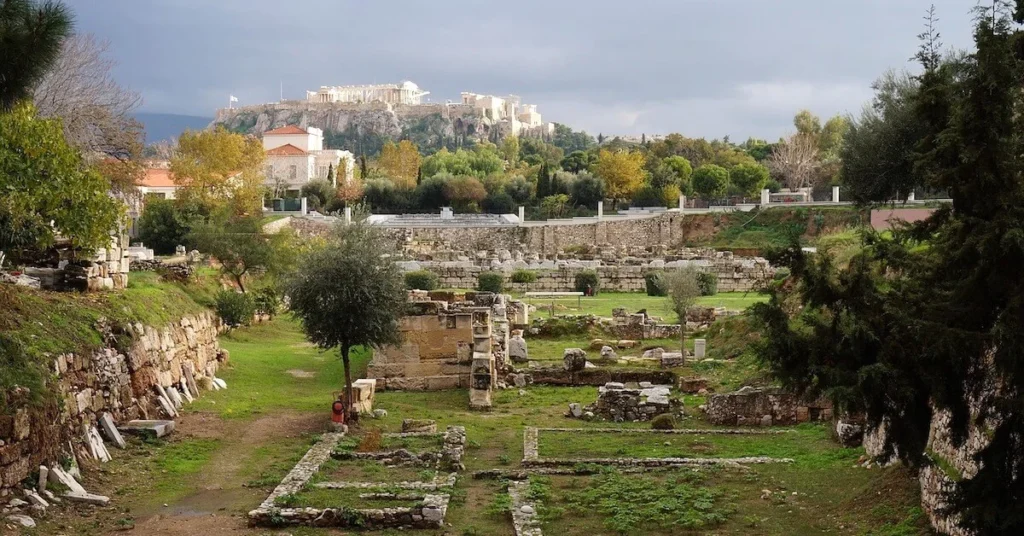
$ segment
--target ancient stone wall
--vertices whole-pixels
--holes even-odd
[[[16,397],[12,415],[0,415],[0,489],[15,487],[41,465],[49,465],[67,454],[69,444],[83,454],[84,429],[98,426],[98,418],[107,412],[119,423],[134,419],[164,419],[157,401],[157,387],[179,386],[189,371],[200,385],[213,378],[221,361],[227,358],[226,352],[220,349],[217,337],[222,324],[214,314],[208,312],[185,317],[174,323],[159,327],[131,324],[117,330],[102,326],[98,328],[108,344],[101,349],[86,353],[62,354],[54,357],[52,365],[55,381],[51,386],[59,397],[40,407],[28,406],[28,396]]]
[[[713,394],[707,398],[705,409],[709,422],[718,425],[757,425],[761,426],[788,425],[811,421],[827,421],[832,419],[832,405],[828,400],[802,401],[796,396],[778,389],[766,388],[759,389],[745,387],[733,393]]]

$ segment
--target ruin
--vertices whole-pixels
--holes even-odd
[[[826,399],[811,401],[800,400],[797,396],[777,388],[755,388],[747,386],[733,393],[713,394],[708,397],[704,409],[709,422],[717,425],[760,426],[789,425],[814,421],[829,421],[833,418],[832,403]]]

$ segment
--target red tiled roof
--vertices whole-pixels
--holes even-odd
[[[138,186],[149,187],[175,187],[178,186],[174,183],[172,175],[168,169],[152,168],[147,168],[145,171],[145,176],[138,182]]]
[[[296,146],[291,144],[287,144],[282,146],[267,150],[265,155],[272,156],[303,156],[308,154],[307,152]]]
[[[264,135],[282,135],[305,134],[309,134],[306,130],[292,125],[283,127],[271,130],[265,132]]]

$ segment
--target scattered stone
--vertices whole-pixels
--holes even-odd
[[[767,489],[763,489],[762,491],[761,489],[761,499],[765,500],[769,500],[771,498],[772,494],[771,490]]]
[[[8,503],[8,507],[13,508],[20,508],[28,505],[29,503],[23,500],[17,498],[13,498]]]
[[[586,358],[586,353],[581,348],[568,348],[564,350],[563,357],[563,363],[564,369],[570,372],[577,372],[584,369],[587,361]]]
[[[168,396],[169,401],[173,404],[176,411],[177,411],[183,408],[183,400],[175,387],[171,386],[165,389],[165,391]]]
[[[174,431],[175,427],[174,421],[162,420],[133,420],[119,427],[119,431],[141,436],[149,436],[153,438],[163,437]]]
[[[685,358],[682,352],[663,352],[660,361],[660,366],[664,368],[668,368],[685,365]]]
[[[620,382],[607,382],[604,387],[605,389],[612,390],[620,390],[625,388],[624,384]]]
[[[174,409],[172,403],[163,395],[157,396],[157,401],[161,408],[164,412],[169,418],[173,419],[177,414]]]
[[[618,357],[615,351],[611,346],[603,345],[600,349],[600,355],[602,360],[612,361],[617,360]]]
[[[522,336],[521,330],[516,330],[513,335],[509,338],[508,355],[513,363],[525,363],[529,361],[528,353],[528,349],[526,341]]]
[[[694,344],[694,358],[699,360],[706,358],[706,339],[695,339]]]
[[[388,416],[388,414],[387,410],[383,409],[376,409],[374,410],[373,411],[373,417],[379,419],[384,418]]]
[[[297,369],[290,369],[285,372],[295,378],[304,379],[309,379],[315,377],[315,373],[313,372]]]
[[[661,360],[664,353],[664,348],[658,347],[647,350],[643,352],[642,357],[646,359],[650,359]]]
[[[631,349],[639,345],[638,341],[632,340],[618,340],[616,346],[620,349]]]
[[[848,448],[856,447],[862,445],[864,434],[863,426],[859,424],[849,422],[843,419],[838,419],[836,426],[836,431],[839,442],[844,446]]]
[[[569,411],[569,415],[574,418],[581,418],[583,414],[583,409],[581,405],[577,403],[571,403],[568,405]]]
[[[589,361],[586,361],[584,367],[584,369],[593,369],[598,368],[598,367]]]
[[[520,509],[521,512],[527,514],[531,514],[535,513],[535,509],[531,506],[529,505],[523,505]]]
[[[213,383],[218,386],[218,388],[222,390],[226,390],[228,388],[226,382],[223,380],[219,378],[213,377],[215,378],[212,378]]]
[[[418,432],[421,433],[437,433],[437,425],[435,420],[421,419],[404,419],[402,423],[402,433]]]
[[[16,524],[24,528],[32,528],[36,527],[36,522],[30,517],[25,515],[15,514],[6,517],[6,520]]]
[[[773,420],[771,415],[765,415],[761,417],[760,421],[760,425],[764,427],[770,427],[772,424]]]
[[[49,469],[44,466],[39,466],[39,477],[37,483],[37,490],[41,493],[46,492],[46,486],[47,488]]]
[[[110,413],[105,412],[100,417],[99,422],[105,436],[116,445],[119,449],[125,449],[127,445],[123,438],[117,429],[113,419]]]
[[[35,492],[30,490],[25,490],[25,495],[29,503],[44,508],[49,508],[50,504],[39,495]]]
[[[97,495],[85,492],[81,493],[70,492],[63,495],[63,497],[73,502],[78,502],[98,506],[106,506],[109,502],[109,497]]]

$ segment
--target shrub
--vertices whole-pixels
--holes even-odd
[[[599,277],[596,271],[592,270],[585,270],[576,274],[575,279],[575,288],[577,292],[586,292],[589,285],[594,295],[598,293],[600,285]]]
[[[485,212],[493,214],[508,214],[513,213],[516,209],[515,203],[511,196],[503,192],[488,195],[482,202],[482,207]]]
[[[729,184],[729,172],[723,167],[713,164],[705,164],[696,170],[692,177],[692,184],[694,192],[703,199],[708,200],[713,200],[722,198],[726,194]]]
[[[645,185],[637,190],[632,197],[631,204],[632,207],[659,207],[664,206],[664,196],[662,190],[649,185]]]
[[[528,270],[524,269],[515,270],[511,276],[511,281],[515,283],[526,284],[534,283],[537,279],[537,275],[535,271]]]
[[[428,291],[435,290],[439,284],[439,278],[437,274],[428,270],[418,270],[405,273],[405,287],[410,290],[424,290]]]
[[[718,281],[717,274],[706,272],[698,272],[697,277],[698,284],[702,296],[709,296],[717,294],[717,285]]]
[[[504,277],[502,273],[498,272],[482,272],[478,278],[478,285],[477,290],[485,292],[500,293],[503,291]]]
[[[666,278],[664,272],[656,271],[645,273],[644,277],[646,286],[646,291],[648,296],[654,296],[663,297],[668,295],[668,288]]]
[[[273,317],[277,312],[280,306],[280,299],[276,290],[271,287],[265,287],[257,290],[253,293],[253,299],[255,308],[258,313]]]
[[[216,296],[216,310],[223,322],[229,326],[249,325],[255,313],[256,307],[253,298],[248,294],[236,292],[232,290],[222,290]]]
[[[654,417],[651,422],[652,429],[659,430],[673,430],[676,426],[676,420],[674,415],[665,413],[667,414],[661,414]]]
[[[791,273],[789,267],[778,267],[773,275],[773,279],[777,281],[781,281],[787,279]]]

